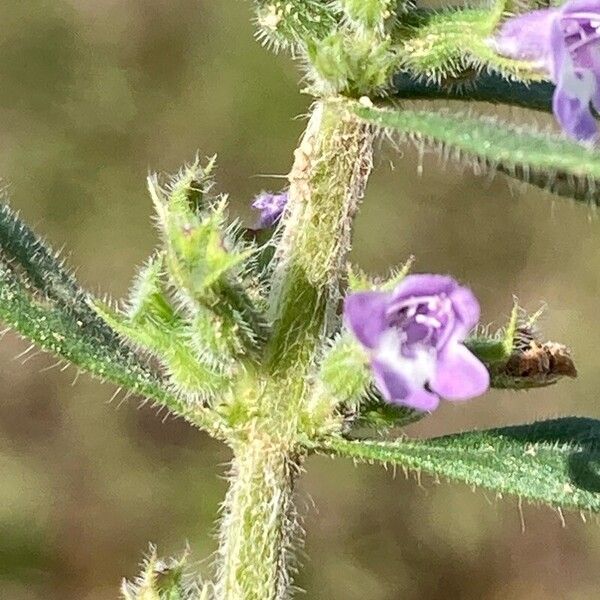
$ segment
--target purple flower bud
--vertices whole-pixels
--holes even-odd
[[[478,302],[471,291],[447,276],[423,274],[407,276],[392,292],[374,291],[354,293],[345,298],[344,318],[347,325],[357,339],[368,351],[375,383],[386,400],[423,411],[431,411],[438,407],[440,396],[450,400],[468,399],[482,394],[489,386],[489,374],[486,367],[461,343],[478,321],[480,312]]]
[[[553,98],[553,112],[560,125],[568,135],[580,141],[596,141],[598,137],[598,128],[590,107],[590,103],[596,110],[600,110],[600,0],[570,0],[560,7],[534,11],[507,20],[491,40],[491,46],[500,54],[514,59],[532,61],[538,70],[550,78],[556,86]]]
[[[268,192],[262,192],[252,201],[252,207],[260,211],[260,215],[256,227],[258,229],[263,229],[271,227],[279,220],[282,215],[288,200],[288,191],[276,194]]]

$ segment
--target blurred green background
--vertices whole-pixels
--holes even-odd
[[[196,154],[219,153],[219,188],[230,193],[237,212],[249,220],[248,200],[263,188],[278,189],[285,174],[310,101],[298,91],[298,70],[284,57],[273,57],[253,40],[250,3],[242,0],[13,0],[0,3],[0,172],[16,209],[70,259],[87,287],[121,297],[134,272],[156,243],[144,179],[149,170],[173,171]],[[0,598],[10,600],[106,600],[116,598],[120,576],[133,576],[150,540],[165,554],[181,551],[187,540],[196,559],[206,559],[215,548],[214,522],[223,492],[228,451],[180,422],[159,418],[151,408],[109,400],[114,391],[68,369],[53,368],[54,358],[33,353],[18,357],[29,345],[8,332],[0,346]],[[415,254],[419,271],[451,272],[474,288],[482,302],[485,322],[502,322],[510,311],[513,292],[530,311],[549,303],[544,325],[548,337],[572,345],[581,377],[547,390],[526,393],[494,392],[467,404],[446,405],[407,433],[423,436],[573,413],[600,417],[597,389],[600,340],[597,304],[600,281],[600,223],[593,208],[529,189],[511,188],[505,177],[475,177],[469,168],[441,167],[435,155],[419,159],[417,150],[406,145],[399,154],[383,143],[377,155],[375,172],[357,224],[354,260],[377,274]],[[463,487],[408,479],[375,467],[358,467],[341,460],[311,458],[298,495],[307,533],[298,583],[308,600],[575,599],[597,598],[600,581],[600,523],[569,514],[528,506]]]

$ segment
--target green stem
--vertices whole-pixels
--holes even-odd
[[[246,408],[246,427],[237,431],[230,488],[225,502],[220,541],[220,572],[217,599],[222,600],[278,600],[289,597],[291,581],[289,551],[297,529],[292,499],[294,478],[300,467],[299,449],[302,440],[315,435],[315,424],[323,422],[322,408],[311,403],[310,373],[323,338],[331,333],[339,304],[341,283],[351,239],[351,224],[370,172],[373,135],[371,126],[363,123],[346,108],[346,101],[338,99],[316,103],[289,176],[290,183],[289,200],[282,238],[276,258],[276,277],[271,299],[273,327],[263,374],[266,383]],[[238,396],[248,398],[242,384]]]
[[[266,436],[255,438],[236,447],[231,476],[231,485],[225,500],[220,539],[220,573],[216,596],[218,600],[281,600],[289,597],[290,579],[290,549],[296,525],[295,513],[292,499],[294,481],[300,465],[291,458],[290,452]]]
[[[318,340],[332,331],[340,295],[340,284],[345,268],[345,260],[351,244],[351,227],[371,169],[373,129],[347,110],[345,101],[336,100],[316,102],[300,147],[295,152],[295,161],[289,177],[290,184],[289,201],[279,253],[272,300],[274,327],[269,349],[269,365],[272,371],[280,371],[303,363],[307,365]]]

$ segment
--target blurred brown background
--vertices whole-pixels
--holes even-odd
[[[10,190],[13,206],[57,247],[63,247],[85,285],[118,297],[124,294],[135,267],[149,254],[155,242],[144,179],[149,169],[173,171],[196,154],[219,153],[219,184],[247,219],[249,199],[262,188],[278,189],[281,180],[256,176],[286,173],[309,99],[298,93],[296,68],[285,58],[272,56],[253,41],[250,2],[202,0],[13,0],[0,3],[0,173]],[[227,450],[182,423],[158,419],[150,408],[108,402],[114,390],[69,370],[49,369],[56,361],[44,355],[15,358],[29,345],[8,333],[0,344],[0,598],[12,600],[106,600],[116,598],[120,576],[134,576],[139,558],[152,540],[163,554],[178,552],[188,542],[197,560],[209,556],[215,547],[213,524],[223,492]],[[420,271],[450,272],[474,287],[484,307],[484,321],[504,321],[514,292],[531,311],[545,300],[550,306],[544,325],[549,337],[572,345],[580,372],[579,380],[524,394],[494,392],[468,404],[446,406],[408,432],[422,436],[572,413],[600,417],[598,294],[600,283],[600,223],[593,208],[532,190],[512,192],[505,178],[475,178],[468,169],[440,168],[436,157],[425,157],[420,176],[416,151],[407,146],[400,157],[384,145],[357,225],[354,258],[363,267],[381,274],[414,252]],[[574,599],[597,598],[600,581],[600,523],[565,514],[566,524],[550,509],[523,506],[523,530],[517,501],[425,480],[420,484],[375,467],[355,467],[347,461],[312,458],[299,492],[308,533],[298,583],[309,600]]]

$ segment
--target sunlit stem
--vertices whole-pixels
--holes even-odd
[[[295,514],[292,499],[294,478],[300,467],[302,441],[317,436],[317,431],[329,417],[321,407],[310,404],[311,388],[309,374],[323,337],[330,334],[336,322],[346,258],[351,243],[351,226],[371,168],[372,130],[347,111],[343,100],[316,102],[290,172],[289,204],[283,222],[284,229],[276,258],[276,277],[271,300],[274,330],[267,349],[267,359],[261,366],[266,383],[263,390],[241,386],[239,396],[250,395],[251,417],[233,441],[234,457],[229,490],[224,506],[220,542],[218,600],[281,600],[290,596],[290,550],[298,544]]]

